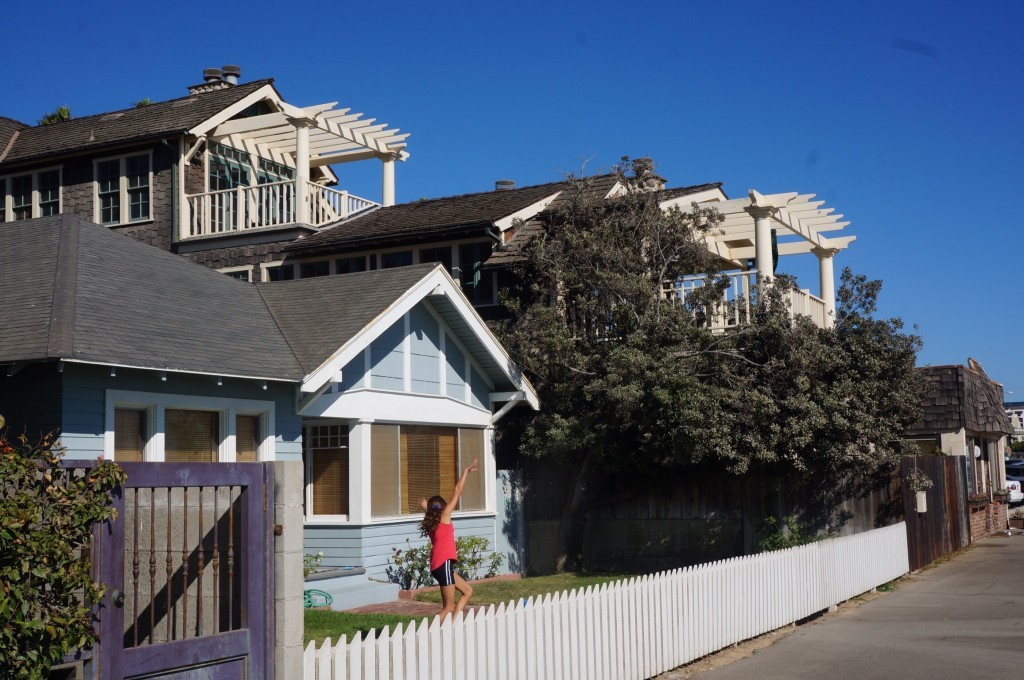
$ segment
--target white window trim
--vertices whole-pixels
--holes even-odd
[[[326,524],[349,523],[353,500],[350,493],[349,503],[350,509],[350,514],[314,514],[313,507],[312,455],[306,455],[304,459],[304,477],[305,519],[308,523],[317,524]],[[303,437],[304,449],[311,453],[309,446],[310,439],[308,435],[309,429],[313,427],[328,425],[339,425],[347,428],[349,443],[348,447],[350,483],[351,489],[352,453],[351,439],[352,435],[352,424],[348,421],[325,420],[321,421],[315,420],[310,420],[303,423]]]
[[[154,189],[153,154],[152,149],[133,153],[94,159],[93,164],[93,212],[94,222],[109,227],[142,224],[154,221]],[[144,155],[148,156],[149,176],[148,180],[149,198],[149,217],[132,221],[128,219],[129,212],[126,167],[127,159]],[[103,224],[101,220],[99,197],[98,164],[115,160],[119,160],[119,221]]]
[[[284,260],[277,260],[273,261],[263,262],[259,263],[259,282],[269,282],[269,270],[281,266],[286,263]]]
[[[216,269],[218,273],[228,274],[236,272],[245,271],[249,273],[249,277],[246,283],[254,283],[256,280],[255,273],[253,265],[245,265],[241,266],[235,266]],[[263,275],[263,271],[261,268],[260,273],[261,280]]]
[[[0,177],[0,189],[3,195],[3,203],[0,207],[6,222],[13,222],[13,197],[11,193],[11,180],[21,177],[28,176],[32,177],[31,218],[41,217],[41,200],[39,186],[39,175],[47,172],[58,171],[58,214],[63,214],[63,199],[64,191],[62,166],[57,165],[14,173]]]
[[[260,440],[257,458],[260,462],[275,460],[275,403],[271,401],[115,390],[107,389],[105,403],[104,457],[109,460],[115,460],[114,424],[116,408],[142,409],[146,411],[146,424],[149,437],[144,445],[143,458],[145,462],[163,462],[165,454],[165,412],[167,408],[218,412],[221,438],[218,448],[218,462],[234,462],[236,458],[236,415],[260,415]]]

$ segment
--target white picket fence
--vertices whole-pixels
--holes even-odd
[[[899,525],[783,550],[719,561],[570,592],[470,612],[453,623],[451,617],[442,624],[438,620],[381,631],[377,638],[325,641],[318,649],[312,641],[304,652],[304,680],[353,679],[465,679],[528,680],[647,679],[728,646],[798,621],[903,575],[909,570],[905,524]]]

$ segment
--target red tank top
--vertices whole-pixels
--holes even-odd
[[[454,531],[454,525],[450,523],[445,524],[441,522],[429,536],[431,542],[430,569],[433,570],[438,568],[448,560],[453,560],[457,559],[457,555]]]

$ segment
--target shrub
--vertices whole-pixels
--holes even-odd
[[[6,678],[42,678],[69,650],[90,648],[97,638],[90,606],[103,596],[105,588],[92,580],[89,547],[93,525],[116,517],[110,505],[109,492],[125,480],[124,472],[112,462],[99,461],[92,470],[59,468],[64,449],[55,444],[53,434],[32,445],[24,435],[10,440],[0,417],[0,665]]]
[[[407,590],[428,586],[434,583],[429,568],[430,550],[430,543],[413,548],[407,538],[408,548],[404,551],[394,548],[391,562],[385,570],[389,580]],[[478,536],[456,538],[456,547],[459,558],[455,568],[456,572],[468,580],[496,576],[504,559],[503,555],[490,550],[489,540]]]
[[[760,527],[765,536],[758,545],[762,551],[778,550],[803,545],[821,540],[826,537],[818,535],[805,523],[800,521],[795,516],[788,516],[780,523],[775,516],[766,516]]]
[[[308,553],[303,555],[303,574],[305,578],[317,571],[324,555],[322,550],[315,553]]]

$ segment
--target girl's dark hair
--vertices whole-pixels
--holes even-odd
[[[442,513],[447,504],[443,497],[435,495],[429,498],[427,502],[427,508],[423,519],[420,524],[421,536],[429,536],[437,527],[440,523]]]

